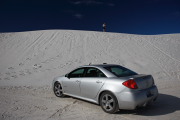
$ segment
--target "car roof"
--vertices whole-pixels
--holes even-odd
[[[85,65],[80,67],[101,67],[114,66],[120,66],[116,64],[91,64],[89,65]]]

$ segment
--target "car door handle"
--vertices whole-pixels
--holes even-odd
[[[102,83],[102,81],[96,81],[96,83]]]

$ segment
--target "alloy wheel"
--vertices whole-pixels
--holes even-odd
[[[60,83],[55,83],[54,88],[54,92],[57,97],[63,97],[63,92],[62,87]]]

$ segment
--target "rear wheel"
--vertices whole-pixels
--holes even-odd
[[[64,97],[64,96],[61,84],[57,82],[54,84],[54,94],[58,97]]]
[[[116,97],[110,92],[106,92],[102,93],[102,94],[100,98],[100,104],[103,110],[108,113],[114,113],[118,111],[119,109],[118,103]]]

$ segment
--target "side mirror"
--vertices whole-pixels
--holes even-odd
[[[66,74],[65,77],[69,78],[68,74]]]

